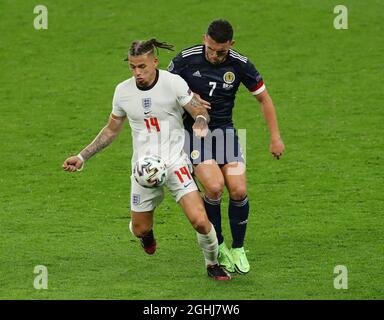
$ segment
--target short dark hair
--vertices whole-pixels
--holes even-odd
[[[233,29],[231,25],[228,21],[221,19],[216,20],[212,21],[208,27],[207,35],[208,35],[215,41],[219,43],[224,43],[232,40],[233,38]]]

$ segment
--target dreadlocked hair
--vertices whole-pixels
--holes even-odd
[[[161,48],[173,51],[175,50],[173,48],[174,46],[165,42],[160,42],[158,41],[154,38],[151,39],[146,41],[144,40],[136,41],[132,42],[132,44],[129,50],[129,54],[132,56],[138,56],[149,53],[153,53],[155,48],[158,53],[158,48]]]

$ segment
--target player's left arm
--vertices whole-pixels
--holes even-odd
[[[195,121],[195,122],[192,128],[197,137],[205,137],[207,134],[209,129],[208,124],[210,120],[209,113],[208,115],[207,109],[210,109],[210,103],[204,100],[197,94],[193,93],[192,99],[185,105],[183,107],[192,117]]]
[[[271,139],[270,146],[270,150],[273,155],[278,160],[282,155],[284,151],[285,147],[282,138],[281,139],[278,123],[276,112],[273,102],[269,94],[266,89],[260,93],[255,96],[261,106],[261,110],[263,114],[269,129]]]
[[[267,123],[269,130],[271,139],[270,146],[270,150],[274,157],[278,160],[282,155],[285,148],[284,144],[281,138],[275,109],[271,98],[267,91],[262,77],[254,65],[250,60],[240,62],[241,70],[242,82],[248,89],[257,99],[261,106],[261,110]]]

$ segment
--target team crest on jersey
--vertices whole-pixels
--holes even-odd
[[[233,72],[229,71],[224,74],[223,79],[226,82],[224,83],[230,84],[234,82],[235,78],[235,74]]]
[[[144,110],[144,114],[147,114],[151,112],[151,98],[143,98],[142,101],[142,105]]]
[[[132,203],[136,205],[139,205],[140,203],[140,195],[138,194],[132,194]]]

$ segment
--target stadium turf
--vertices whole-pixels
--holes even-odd
[[[343,1],[349,10],[349,30],[335,30],[333,25],[335,1],[215,1],[68,1],[44,0],[48,10],[48,30],[34,30],[33,25],[35,1],[1,0],[0,5],[0,164],[0,299],[384,299],[383,244],[383,81],[382,75],[384,48],[382,39],[384,12],[383,1]],[[249,194],[251,209],[247,233],[246,248],[251,267],[249,275],[235,275],[231,282],[215,282],[207,277],[195,233],[169,194],[156,213],[155,235],[158,241],[158,250],[154,256],[145,255],[138,242],[128,231],[129,211],[129,183],[131,146],[129,125],[114,144],[89,161],[82,173],[70,174],[62,171],[61,164],[66,157],[77,152],[92,140],[107,120],[115,85],[131,75],[123,59],[131,40],[153,37],[175,44],[177,51],[200,42],[209,22],[219,16],[230,20],[235,28],[236,49],[251,59],[263,76],[277,109],[282,136],[286,145],[286,154],[277,162],[268,151],[268,132],[255,99],[242,87],[238,94],[234,114],[236,127],[247,129],[246,151]],[[33,285],[35,265],[48,267],[48,290],[36,290]],[[334,268],[339,264],[348,268],[348,290],[334,289]],[[230,240],[227,211],[228,196],[224,194],[224,235]],[[160,67],[165,68],[174,54],[160,51]]]

